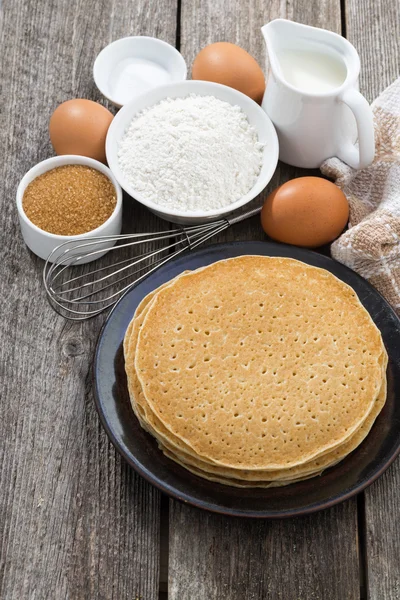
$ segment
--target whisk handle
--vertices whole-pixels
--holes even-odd
[[[257,215],[261,212],[262,208],[262,206],[261,206],[251,210],[238,215],[237,216],[227,217],[226,220],[229,224],[230,225],[232,225],[252,217]]]

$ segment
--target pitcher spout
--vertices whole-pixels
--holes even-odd
[[[328,67],[336,72],[339,80],[342,76],[357,79],[359,70],[359,63],[358,56],[353,46],[345,39],[336,33],[283,19],[275,19],[261,28],[266,44],[270,69],[276,78],[280,80],[282,84],[293,84],[293,75],[296,68],[301,75],[303,70],[308,68],[315,76],[323,81],[323,71],[329,71]]]
[[[294,44],[296,37],[301,33],[301,28],[306,26],[284,19],[275,19],[262,27],[261,29],[266,45],[270,68],[275,75],[280,75],[280,70],[279,55],[286,49]]]
[[[279,18],[280,19],[275,19],[264,25],[261,29],[262,32],[267,45],[271,46],[271,49],[278,48],[285,45],[288,39],[292,38],[300,33],[301,29],[308,27],[302,24]]]

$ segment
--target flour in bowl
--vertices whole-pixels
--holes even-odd
[[[220,100],[212,96],[201,96],[193,94],[183,98],[168,98],[149,108],[143,110],[134,117],[120,143],[118,153],[119,165],[126,179],[141,197],[167,209],[183,211],[213,211],[233,203],[245,195],[254,186],[262,167],[264,145],[259,142],[256,131],[241,108]]]

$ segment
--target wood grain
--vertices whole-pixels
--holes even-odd
[[[400,463],[398,459],[385,474],[365,492],[365,502],[364,531],[367,597],[371,600],[398,600],[400,596],[400,525],[398,517],[400,513]],[[360,91],[371,101],[387,86],[400,75],[400,2],[380,0],[346,0],[346,17],[347,37],[356,47],[360,55],[361,64]]]
[[[242,520],[209,514],[172,502],[170,514],[170,571],[169,598],[173,600],[229,600],[235,598],[242,600],[342,600],[359,599],[358,560],[355,552],[353,535],[356,527],[355,500],[338,507],[309,517],[277,521]],[[186,539],[181,532],[187,532]]]
[[[0,432],[0,598],[7,600],[86,600],[158,599],[160,495],[125,464],[108,441],[94,409],[91,387],[91,361],[102,318],[83,324],[69,324],[53,313],[46,302],[41,283],[42,262],[27,251],[20,236],[14,201],[18,181],[33,164],[53,154],[48,138],[47,127],[49,116],[58,103],[75,96],[101,100],[93,84],[91,70],[96,53],[111,40],[131,33],[155,35],[174,43],[176,31],[176,1],[168,0],[162,3],[124,0],[34,0],[4,0],[1,10],[1,170],[2,260],[0,264],[0,287],[3,300],[0,333],[2,341],[0,361],[2,394]],[[125,225],[127,230],[159,227],[158,220],[130,200],[125,206]]]
[[[92,63],[99,50],[112,40],[130,34],[153,35],[174,44],[176,36],[177,0],[31,0],[3,0],[0,11],[0,39],[1,107],[0,116],[2,247],[0,290],[3,300],[0,327],[0,386],[0,598],[7,600],[155,600],[158,596],[160,552],[160,495],[125,465],[108,441],[93,407],[90,366],[102,318],[83,324],[69,324],[52,312],[46,302],[40,280],[43,263],[27,251],[20,237],[14,198],[19,178],[35,163],[53,154],[48,140],[47,122],[57,104],[72,97],[86,97],[105,103],[92,82]],[[170,501],[169,600],[259,600],[350,600],[359,598],[358,540],[356,500],[304,519],[270,522],[245,521],[208,514]],[[265,53],[260,27],[269,20],[279,16],[340,31],[340,0],[182,0],[180,48],[189,65],[198,51],[209,42],[224,40],[238,43],[254,55],[264,67]],[[398,462],[365,493],[365,534],[368,597],[372,600],[398,600],[400,596],[400,529],[398,525],[400,471]],[[392,0],[346,0],[347,35],[361,53],[361,89],[370,101],[399,74],[399,4]],[[124,231],[163,229],[166,225],[127,197],[124,204]],[[217,241],[236,239],[264,239],[257,217],[226,232]],[[304,172],[281,165],[264,195],[253,201],[257,205],[274,186]]]
[[[360,56],[361,63],[360,82],[360,90],[370,102],[400,75],[400,3],[396,0],[346,0],[346,35],[350,42],[354,44]]]
[[[206,514],[171,500],[170,521],[169,600],[218,600],[236,598],[243,600],[257,599],[286,600],[358,600],[360,596],[357,537],[357,509],[355,500],[309,518],[277,522],[251,522]],[[239,44],[256,57],[263,67],[265,58],[264,43],[260,30],[263,24],[276,17],[286,17],[313,25],[323,26],[340,32],[340,2],[298,2],[283,3],[277,0],[267,3],[262,0],[253,0],[249,2],[214,0],[182,0],[181,49],[189,64],[200,49],[208,43],[225,40]],[[265,239],[257,217],[230,230],[219,237],[219,241],[238,239]],[[259,205],[267,192],[280,183],[292,177],[307,173],[281,164],[266,192],[253,203]]]

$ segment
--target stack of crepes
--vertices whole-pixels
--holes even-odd
[[[124,341],[125,364],[132,407],[142,427],[155,437],[164,454],[197,475],[223,484],[241,487],[265,487],[285,485],[315,476],[342,460],[364,441],[385,402],[387,356],[379,331],[351,288],[327,271],[291,259],[255,256],[242,256],[218,262],[192,272],[186,272],[146,296],[139,305],[127,330]]]

